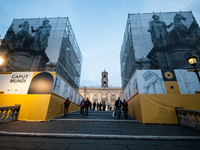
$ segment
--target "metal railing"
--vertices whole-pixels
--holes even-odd
[[[19,113],[20,105],[17,105],[13,106],[8,106],[0,107],[0,123],[4,123],[13,121],[17,120],[18,114]]]
[[[194,110],[185,109],[181,108],[177,108],[175,109],[178,117],[179,124],[183,126],[189,127],[196,130],[200,131],[200,111]]]

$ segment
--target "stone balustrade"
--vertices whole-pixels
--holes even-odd
[[[186,109],[180,108],[176,108],[176,110],[179,122],[180,125],[192,128],[192,129],[199,130],[200,132],[200,111]]]
[[[0,107],[0,123],[4,123],[13,121],[17,120],[18,114],[19,113],[20,105],[17,105],[13,106],[8,106]]]

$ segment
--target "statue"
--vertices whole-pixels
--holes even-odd
[[[168,26],[164,21],[160,21],[159,18],[159,16],[155,15],[152,16],[153,20],[149,22],[149,28],[148,32],[152,33],[151,34],[151,39],[154,46],[155,47],[160,47],[167,46],[169,44],[168,39],[168,35],[167,28],[171,27],[174,23],[170,23]]]
[[[48,37],[50,36],[51,26],[49,23],[49,20],[44,20],[43,23],[43,25],[39,27],[37,28],[39,29],[34,30],[33,26],[31,26],[32,32],[36,32],[35,36],[34,37],[34,41],[31,47],[31,49],[38,51],[45,51],[45,50],[48,46]]]

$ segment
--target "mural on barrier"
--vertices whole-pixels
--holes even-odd
[[[195,91],[198,92],[200,92],[200,82],[199,84],[198,79],[195,73],[193,72],[189,72],[186,70],[175,70],[175,75],[176,73],[177,80],[180,90],[181,94],[196,94]],[[199,74],[200,76],[200,73]]]
[[[0,83],[1,81],[0,87],[0,91],[4,93],[5,94],[51,94],[53,83],[53,77],[52,73],[48,72],[36,72],[34,77],[34,72],[13,72],[10,74],[0,74]]]
[[[79,104],[78,102],[80,101],[81,97],[77,92],[73,89],[65,82],[57,75],[56,74],[52,90],[52,92],[56,93],[56,94],[61,96],[61,97],[65,98],[69,97],[69,100],[75,103]]]
[[[178,70],[136,70],[136,71],[125,89],[121,96],[121,99],[130,99],[138,90],[140,95],[141,94],[167,94],[166,91],[165,86],[165,82],[172,81],[173,81],[177,82],[180,90],[181,95],[182,94],[199,94],[200,92],[200,85],[197,77],[195,73],[193,72],[189,72],[186,70],[182,70],[176,69]]]
[[[139,92],[141,94],[166,94],[166,92],[164,84],[162,75],[160,70],[141,70],[137,71],[138,84]]]

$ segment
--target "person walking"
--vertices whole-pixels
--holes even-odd
[[[84,99],[80,102],[79,107],[80,105],[80,116],[83,116],[85,106],[85,102]]]
[[[124,98],[123,104],[122,111],[124,111],[124,115],[125,119],[128,119],[128,115],[127,117],[128,111],[128,104]]]
[[[109,102],[107,105],[108,109],[107,109],[109,112],[110,106]]]
[[[121,112],[122,100],[121,102],[120,97],[117,97],[119,98],[115,101],[115,105],[118,116],[118,119],[122,118],[121,117]]]
[[[68,114],[68,110],[70,103],[68,96],[64,103],[64,116],[67,116]]]
[[[86,116],[87,115],[88,117],[88,107],[90,107],[90,102],[88,98],[87,99],[85,102],[85,112],[84,116]]]
[[[93,106],[93,112],[95,110],[96,104],[94,101]]]
[[[101,111],[101,110],[102,105],[100,101],[99,107],[99,111]]]
[[[91,111],[92,104],[89,99],[89,105]]]
[[[97,103],[97,112],[99,109],[99,103]]]

